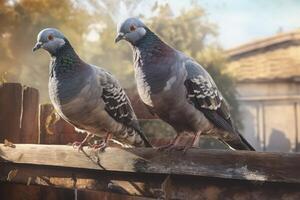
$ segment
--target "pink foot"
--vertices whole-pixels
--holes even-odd
[[[177,145],[170,143],[170,144],[158,147],[157,150],[160,151],[167,151],[167,152],[175,150],[176,151],[181,151],[185,149],[185,147],[183,146]]]
[[[75,141],[72,145],[74,149],[78,149],[78,151],[84,150],[83,149],[83,145],[84,147],[85,142],[81,142]]]
[[[170,144],[160,146],[158,147],[157,148],[158,151],[165,151],[171,147],[172,146],[174,145],[172,143],[168,143]]]
[[[107,146],[108,146],[107,142],[104,141],[99,144],[95,144],[91,146],[93,149],[93,150],[97,151],[96,150],[100,151],[104,151]]]

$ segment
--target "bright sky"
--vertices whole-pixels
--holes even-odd
[[[195,0],[205,9],[211,22],[213,22],[217,24],[219,28],[219,41],[224,48],[231,48],[249,41],[274,35],[280,30],[285,32],[294,30],[300,28],[300,0]],[[190,1],[184,0],[161,0],[160,3],[168,2],[176,13],[181,9],[189,6]],[[148,5],[156,1],[145,1],[144,3]]]

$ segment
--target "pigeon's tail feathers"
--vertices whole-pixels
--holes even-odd
[[[152,147],[151,143],[148,140],[144,134],[140,129],[130,128],[126,128],[126,129],[119,133],[118,137],[119,139],[136,147]]]
[[[236,150],[240,150],[255,151],[255,150],[249,142],[240,134],[239,135],[239,139],[237,139],[226,141],[227,145],[229,145],[230,148]]]
[[[153,147],[147,138],[141,130],[135,130],[139,133],[138,134],[142,140],[144,145],[144,147]]]
[[[244,138],[242,134],[239,133],[239,135],[241,139],[243,146],[244,146],[248,149],[245,150],[256,151],[254,147]]]

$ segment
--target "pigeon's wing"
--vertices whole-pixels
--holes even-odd
[[[133,112],[132,108],[125,93],[123,89],[112,83],[108,84],[106,84],[103,88],[103,90],[102,97],[105,103],[105,109],[109,114],[109,115],[117,121],[125,125],[130,126],[132,125],[133,120],[135,120],[135,116]]]
[[[225,100],[222,96],[215,84],[213,80],[207,72],[198,64],[192,60],[188,60],[184,62],[186,69],[187,73],[187,77],[184,83],[187,91],[187,98],[191,104],[192,104],[206,116],[215,126],[220,128],[228,132],[239,136],[240,140],[236,140],[226,141],[229,145],[236,149],[245,150],[249,150],[256,151],[233,126],[229,111],[228,106]]]
[[[187,99],[211,121],[216,126],[231,133],[237,133],[233,127],[231,119],[229,110],[226,102],[216,86],[214,82],[207,72],[198,64],[192,60],[186,60],[185,65],[187,73],[187,77],[184,83],[187,91]]]
[[[102,80],[106,80],[102,85],[102,98],[105,104],[105,109],[108,114],[114,119],[118,122],[123,124],[125,127],[134,129],[141,137],[144,142],[146,146],[151,146],[150,142],[148,140],[141,130],[138,123],[136,116],[133,110],[132,106],[128,97],[123,89],[110,73],[103,71],[102,71],[101,75],[106,77]]]

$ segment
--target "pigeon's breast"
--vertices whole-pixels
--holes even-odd
[[[78,95],[83,88],[87,85],[90,80],[91,76],[89,72],[90,71],[83,71],[79,72],[67,75],[54,76],[50,77],[49,82],[49,92],[50,98],[54,100],[56,104],[57,103],[60,104],[64,104],[70,101],[76,96]]]
[[[71,98],[67,102],[53,103],[60,116],[72,123],[74,125],[93,132],[96,127],[97,130],[99,119],[103,114],[104,108],[104,104],[101,97],[101,88],[97,87],[97,82],[91,78],[86,83],[79,91],[78,93]]]
[[[149,84],[146,80],[145,78],[145,74],[140,70],[137,70],[136,73],[136,77],[137,89],[140,97],[145,104],[152,107],[153,105],[151,98],[151,89]]]
[[[92,76],[88,75],[84,72],[79,74],[67,77],[51,77],[49,80],[49,92],[50,98],[52,102],[56,109],[62,114],[67,117],[73,112],[78,112],[84,108],[86,98],[90,98],[93,93],[91,88]],[[73,105],[72,109],[67,107],[71,104]]]
[[[140,96],[144,103],[150,106],[153,106],[152,102],[151,97],[152,96],[161,92],[168,88],[172,82],[168,82],[170,79],[172,74],[170,72],[169,67],[166,67],[158,68],[158,66],[150,66],[152,65],[145,67],[136,67],[135,74],[138,91]]]

